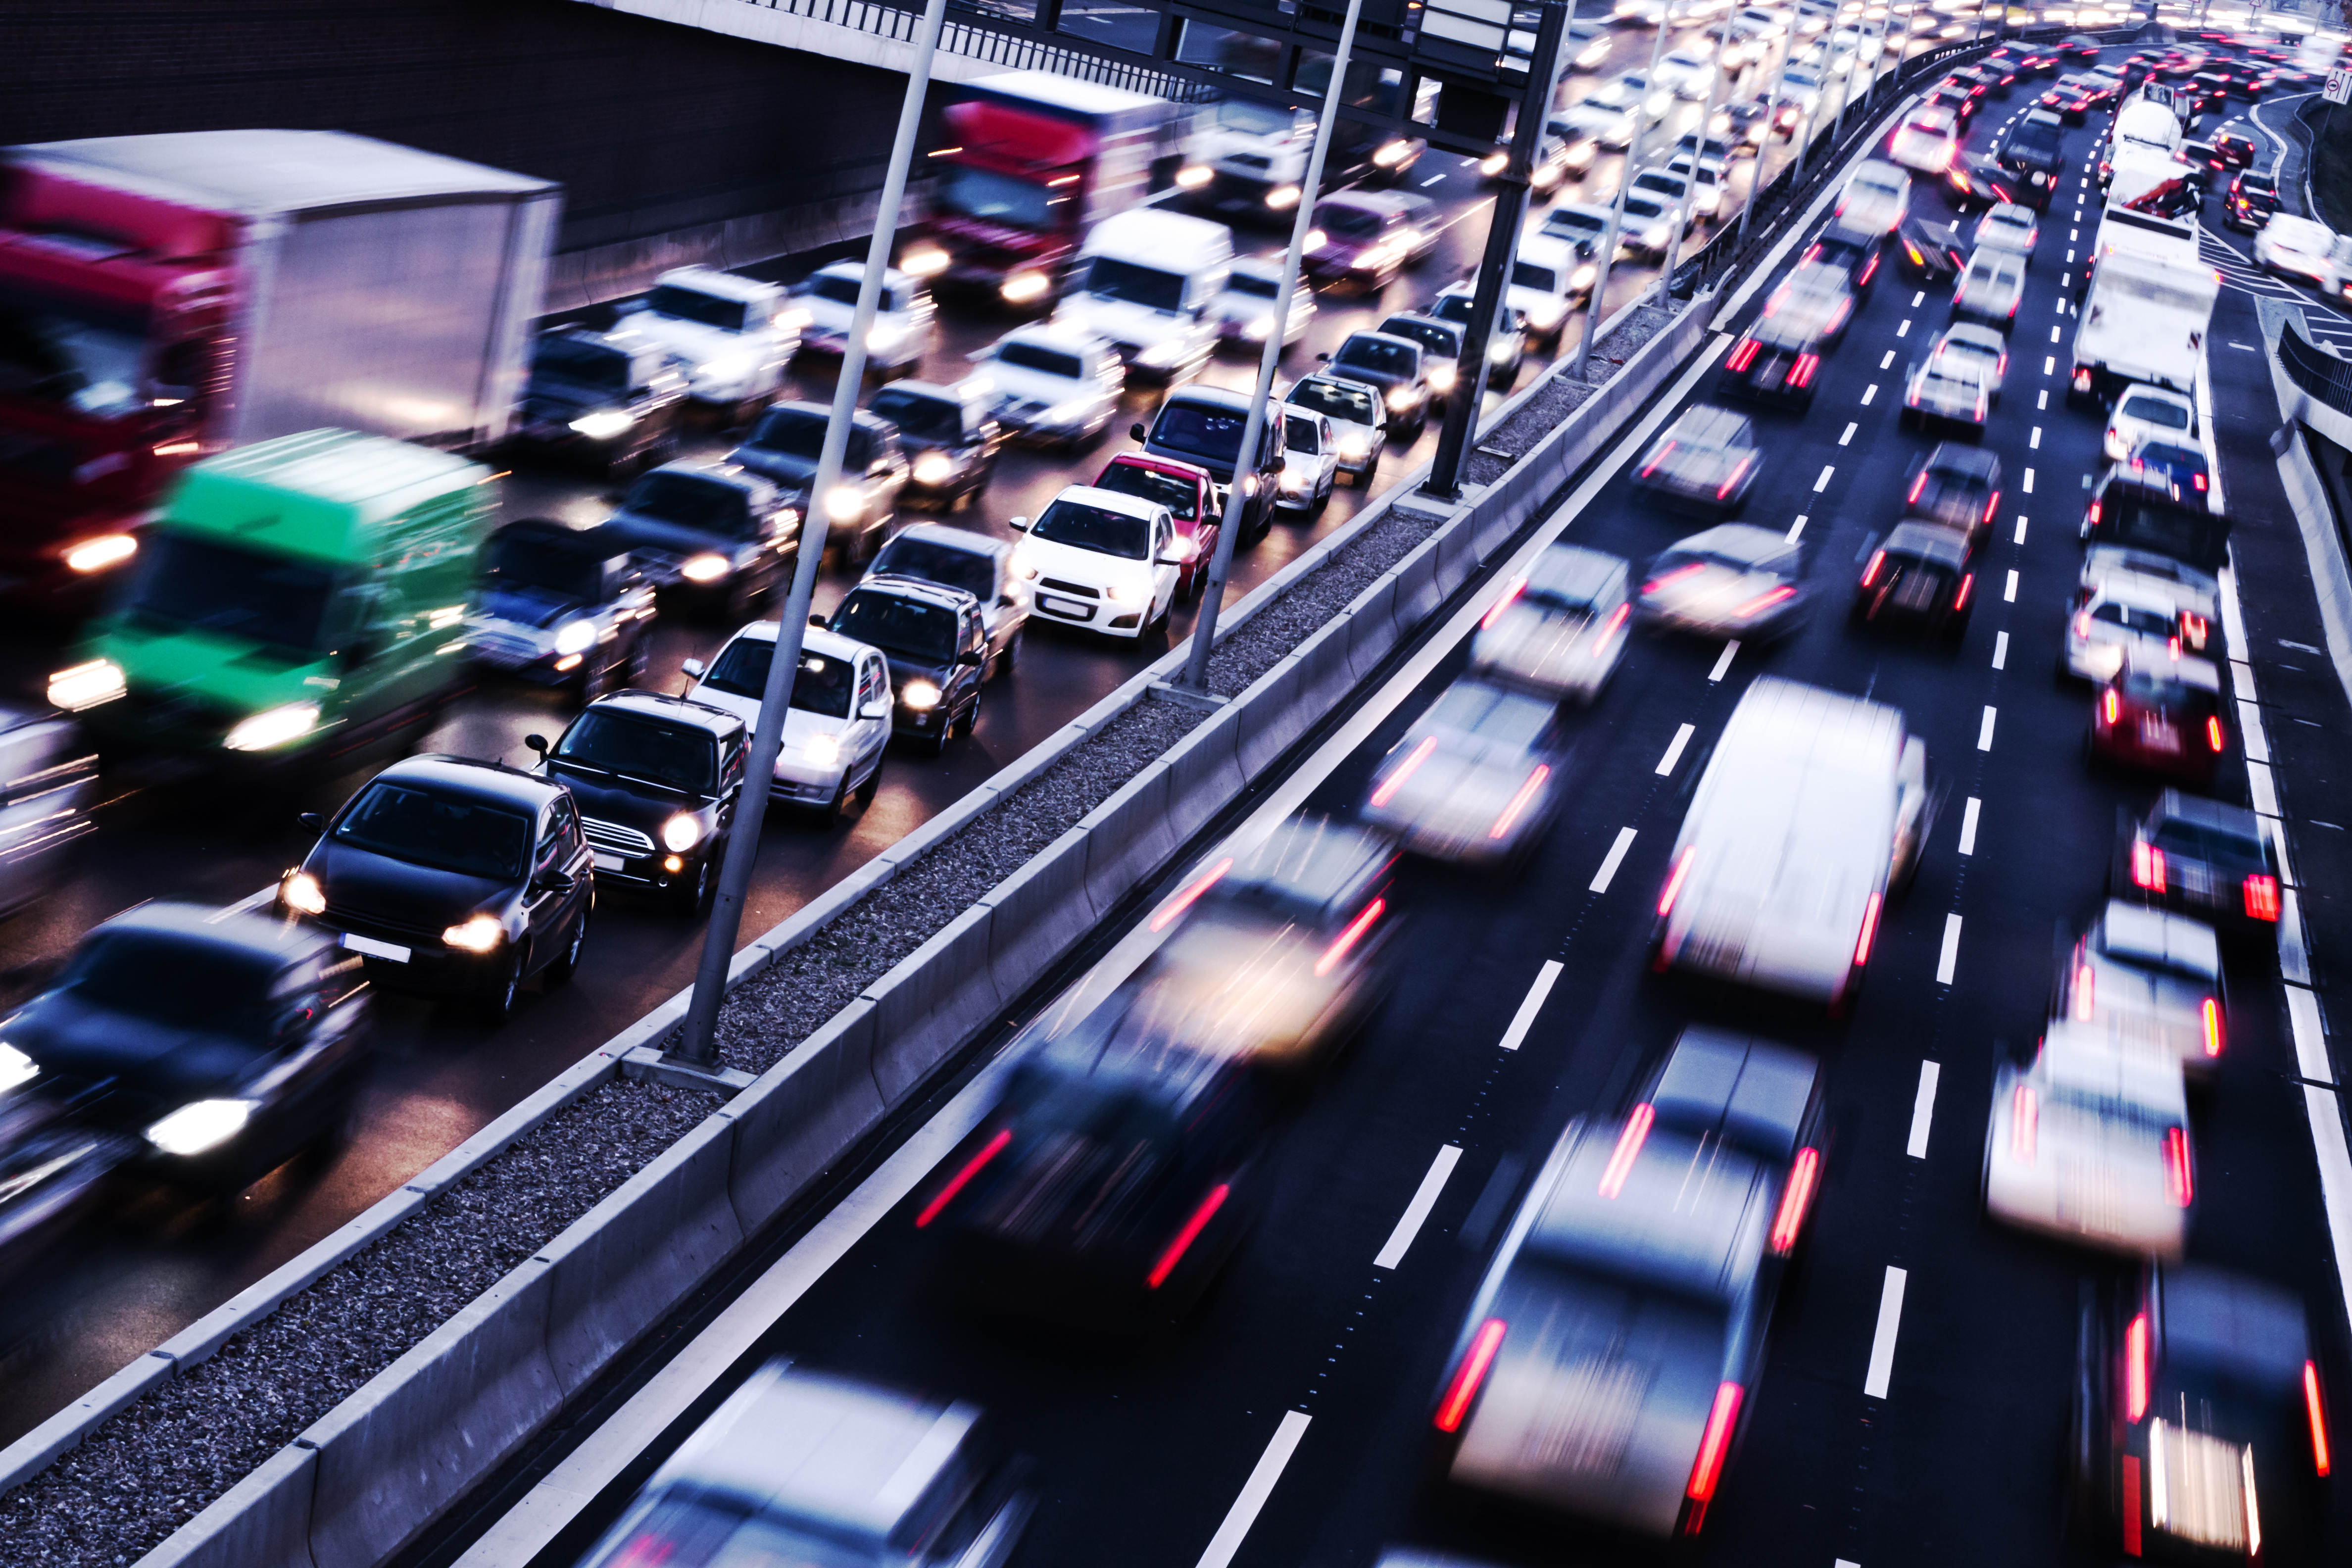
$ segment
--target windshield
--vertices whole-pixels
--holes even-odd
[[[812,410],[781,407],[769,410],[745,444],[761,451],[798,458],[814,465],[819,460],[827,424],[826,415]],[[862,472],[869,465],[872,443],[871,432],[854,424],[849,430],[843,461],[844,472]]]
[[[745,330],[748,308],[746,302],[726,299],[675,285],[660,285],[651,291],[646,300],[647,308],[656,314],[710,326],[732,332]]]
[[[1287,449],[1308,455],[1319,455],[1320,446],[1317,424],[1311,419],[1294,416],[1285,419],[1285,445]]]
[[[1187,401],[1172,401],[1163,406],[1152,428],[1150,445],[1208,457],[1219,464],[1231,465],[1238,453],[1246,416],[1240,411]]]
[[[1431,312],[1435,318],[1466,327],[1470,322],[1475,301],[1470,295],[1456,295],[1441,296],[1431,308]]]
[[[1031,370],[1064,379],[1078,380],[1084,374],[1083,362],[1076,354],[1023,341],[1012,341],[999,344],[994,358],[1002,365]]]
[[[267,1026],[278,964],[274,958],[159,931],[120,930],[96,931],[77,952],[55,988],[95,1006],[168,1025],[257,1037]]]
[[[142,547],[129,604],[134,616],[284,647],[306,650],[317,647],[332,581],[326,568],[164,531]]]
[[[1515,263],[1510,280],[1511,286],[1527,288],[1549,294],[1558,291],[1558,274],[1555,269],[1521,260]]]
[[[791,709],[838,719],[847,719],[855,684],[853,668],[847,660],[803,652],[793,688]],[[703,683],[717,691],[763,701],[767,680],[773,660],[775,643],[770,638],[738,637],[724,649]]]
[[[1045,227],[1053,200],[1046,186],[1003,174],[951,163],[943,168],[935,196],[942,211],[1031,229]]]
[[[1376,215],[1353,206],[1326,205],[1316,213],[1316,224],[1330,234],[1352,239],[1370,240],[1379,238],[1383,226],[1382,219]]]
[[[1404,376],[1412,374],[1418,368],[1419,353],[1417,348],[1402,343],[1385,342],[1374,337],[1360,334],[1350,338],[1334,357],[1334,363],[1369,370],[1383,374]]]
[[[1591,215],[1569,212],[1554,212],[1544,223],[1543,233],[1583,243],[1594,243],[1606,228],[1606,218]]]
[[[736,486],[684,473],[656,471],[641,477],[627,493],[621,510],[688,530],[740,539],[752,537],[756,531],[745,493]]]
[[[2187,410],[2167,401],[2145,396],[2126,398],[2120,411],[2124,416],[2170,429],[2187,429],[2190,416]]]
[[[1381,326],[1381,332],[1411,339],[1421,343],[1425,351],[1449,358],[1458,355],[1458,334],[1430,321],[1417,321],[1402,319],[1392,319]]]
[[[607,346],[566,337],[552,337],[541,340],[534,353],[530,380],[534,388],[542,388],[551,384],[616,401],[626,397],[630,390],[631,363],[628,355]]]
[[[530,534],[501,533],[491,538],[485,552],[485,576],[492,586],[510,588],[536,588],[585,603],[597,603],[604,595],[604,560]]]
[[[1128,463],[1113,463],[1094,482],[1095,488],[1143,499],[1169,509],[1180,521],[1194,521],[1200,487],[1193,479]]]
[[[1083,292],[1108,300],[1133,303],[1164,312],[1175,312],[1182,307],[1185,279],[1182,274],[1140,266],[1109,257],[1097,256],[1090,260]]]
[[[903,435],[922,441],[944,443],[959,440],[963,433],[961,405],[942,397],[894,388],[877,393],[870,403],[871,412],[896,424]]]
[[[834,615],[831,629],[886,652],[926,664],[945,664],[956,657],[959,616],[949,608],[866,588],[854,591]]]
[[[552,754],[555,760],[707,795],[715,778],[716,740],[708,730],[614,709],[589,709],[561,736]]]
[[[111,305],[39,297],[12,289],[0,290],[0,394],[65,405],[81,413],[120,416],[140,405],[141,357],[150,325],[143,312]]]
[[[812,279],[807,287],[807,293],[811,298],[855,308],[861,283],[860,276],[821,273]],[[877,290],[877,310],[886,313],[899,308],[892,289],[887,286]]]
[[[1279,297],[1279,279],[1266,278],[1236,269],[1229,275],[1226,286],[1229,292],[1252,298],[1271,300]]]
[[[994,562],[990,555],[917,537],[900,536],[887,545],[869,569],[875,575],[892,574],[934,583],[969,592],[986,605],[996,595]]]
[[[413,783],[379,778],[370,784],[336,823],[331,835],[336,841],[398,859],[461,875],[495,879],[517,879],[528,864],[532,822],[523,812],[454,795],[444,795]]]
[[[1350,423],[1361,425],[1374,423],[1379,416],[1373,394],[1359,385],[1318,380],[1302,381],[1291,389],[1285,401]],[[1239,426],[1236,419],[1234,441],[1237,450]]]
[[[1150,555],[1150,524],[1145,519],[1078,501],[1056,500],[1034,523],[1031,531],[1034,538],[1124,559],[1145,560]]]

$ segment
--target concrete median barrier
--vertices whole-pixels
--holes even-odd
[[[737,1131],[729,1189],[740,1227],[747,1236],[778,1214],[880,1120],[887,1110],[877,1088],[872,1063],[876,1009],[871,1000],[861,997],[728,1103],[727,1111]]]
[[[319,1568],[309,1542],[318,1462],[318,1453],[309,1447],[292,1447],[278,1451],[142,1560],[142,1568]]]
[[[1179,742],[1164,758],[1168,780],[1167,827],[1176,845],[1181,847],[1239,795],[1248,782],[1234,751],[1240,719],[1228,704]]]
[[[908,957],[865,994],[876,1007],[871,1071],[882,1103],[897,1105],[971,1037],[974,1021],[994,1017],[1002,1004],[989,952],[995,910],[979,905],[967,910]]]
[[[1153,764],[1123,785],[1080,822],[1077,830],[1087,835],[1087,880],[1089,896],[1097,909],[1108,909],[1175,853],[1181,843],[1170,824],[1170,775],[1164,765]]]
[[[1001,991],[1010,985],[1014,995],[1027,987],[1022,977],[1042,974],[1100,919],[1086,887],[1087,834],[1075,826],[980,900],[992,910],[990,962]]]

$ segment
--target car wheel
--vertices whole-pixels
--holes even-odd
[[[1332,497],[1334,485],[1327,483],[1316,495],[1309,512],[1310,518],[1319,519],[1325,512]]]
[[[491,984],[478,998],[477,1010],[482,1022],[494,1026],[503,1025],[512,1016],[523,973],[523,957],[520,949],[509,949],[506,962]]]
[[[848,791],[845,773],[832,797],[816,810],[816,819],[820,825],[830,827],[838,826],[845,819]]]
[[[874,768],[855,792],[856,802],[861,809],[870,806],[877,792],[883,764],[877,756]]]
[[[693,880],[674,889],[674,906],[678,913],[689,919],[701,917],[707,913],[715,897],[717,879],[713,867],[725,854],[725,839],[712,845],[708,853],[698,862]]]
[[[550,985],[560,984],[569,982],[576,973],[590,922],[591,910],[583,908],[575,921],[573,930],[561,952],[550,963],[545,971],[546,980]]]
[[[973,699],[966,710],[961,729],[961,735],[969,741],[975,734],[981,715],[982,696],[976,691]]]
[[[1015,633],[997,655],[992,668],[989,673],[1000,679],[1011,677],[1017,670],[1025,629]]]

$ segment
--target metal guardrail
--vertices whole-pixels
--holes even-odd
[[[1208,88],[1146,65],[1130,64],[1083,48],[1045,43],[1034,37],[988,26],[992,12],[988,5],[951,2],[939,47],[948,53],[1011,69],[1034,69],[1149,94],[1179,102],[1198,102],[1209,95]],[[900,42],[913,43],[921,24],[921,12],[869,0],[745,0],[767,8]]]
[[[2352,364],[2316,344],[2308,336],[2300,311],[2287,312],[2276,342],[2279,362],[2290,380],[2306,395],[2339,413],[2352,418]]]

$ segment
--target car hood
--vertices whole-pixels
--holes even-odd
[[[1182,312],[1160,310],[1129,301],[1112,300],[1091,294],[1075,293],[1064,299],[1055,311],[1054,320],[1087,330],[1109,342],[1137,345],[1150,345],[1183,335],[1193,326],[1191,318]]]
[[[1335,363],[1328,367],[1330,375],[1372,386],[1384,393],[1398,386],[1411,384],[1413,378],[1408,374],[1384,372],[1351,365],[1342,365]]]
[[[111,1079],[113,1086],[97,1115],[108,1120],[109,1110],[135,1121],[164,1113],[186,1102],[230,1090],[252,1072],[258,1054],[252,1044],[215,1031],[153,1020],[89,1004],[65,992],[54,992],[36,999],[7,1022],[7,1040],[39,1065],[44,1078],[36,1081],[67,1093]]]
[[[651,782],[620,781],[600,772],[572,767],[554,760],[541,769],[542,775],[562,783],[571,793],[582,816],[635,827],[657,837],[660,826],[680,811],[697,811],[709,804],[707,798],[694,791],[666,787]]]
[[[700,322],[640,310],[626,317],[626,328],[663,345],[683,358],[697,363],[766,346],[769,334],[729,331]]]
[[[730,452],[727,459],[774,481],[788,490],[805,489],[812,484],[817,467],[816,460],[745,444]]]
[[[1116,556],[1030,536],[1022,540],[1016,558],[1039,569],[1042,575],[1052,575],[1090,586],[1098,585],[1127,578],[1141,578],[1149,573],[1153,563],[1144,560]]]
[[[622,540],[629,548],[684,555],[710,551],[730,554],[747,542],[657,519],[622,510],[606,521],[604,527]]]
[[[327,922],[337,925],[345,920],[376,921],[436,931],[512,894],[520,879],[489,879],[429,868],[326,837],[316,846],[302,868],[318,880],[328,903]]]
[[[541,630],[589,606],[581,599],[542,587],[520,586],[493,586],[481,592],[475,619],[504,622]]]

